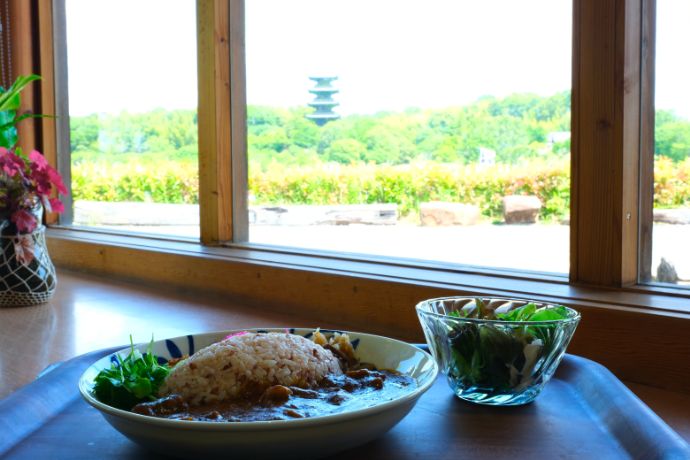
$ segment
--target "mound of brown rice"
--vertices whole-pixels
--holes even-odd
[[[177,393],[192,405],[216,402],[236,398],[250,392],[262,391],[269,386],[276,385],[307,387],[314,386],[327,374],[342,374],[339,362],[332,352],[299,335],[283,333],[245,333],[229,337],[200,350],[174,367],[159,391],[159,397]]]

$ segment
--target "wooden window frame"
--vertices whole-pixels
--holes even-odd
[[[640,283],[649,283],[652,279],[652,254],[654,178],[654,151],[655,105],[654,101],[655,87],[656,21],[656,0],[642,0],[641,49],[641,103],[640,150],[640,191],[639,202],[640,216],[639,239],[639,269],[638,278]]]
[[[422,339],[412,306],[423,298],[452,294],[528,297],[574,305],[583,312],[583,320],[570,350],[598,360],[629,381],[690,392],[690,369],[679,369],[678,362],[690,362],[690,346],[686,339],[690,326],[689,292],[638,284],[638,262],[646,260],[651,209],[641,197],[649,193],[649,109],[653,91],[653,0],[623,0],[573,1],[572,176],[571,199],[571,265],[568,280],[528,274],[519,275],[471,267],[412,266],[398,261],[337,258],[322,253],[289,251],[238,244],[246,240],[246,145],[245,128],[243,0],[197,0],[199,63],[200,208],[202,244],[165,239],[103,234],[54,225],[48,233],[51,256],[62,267],[128,278],[149,283],[172,283],[183,289],[214,291],[262,308],[287,309],[317,325],[320,318],[411,340]],[[64,57],[54,58],[51,40],[59,40],[60,24],[54,21],[52,8],[65,0],[34,0],[40,22],[34,42],[40,44],[40,66],[44,79],[41,89],[43,114],[66,107],[54,87],[65,84]],[[59,153],[48,157],[64,169],[69,162],[67,138],[45,122],[39,132],[44,148],[56,148]]]

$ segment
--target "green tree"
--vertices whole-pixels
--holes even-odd
[[[287,136],[291,144],[303,148],[315,148],[319,140],[320,134],[320,128],[312,121],[306,118],[309,109],[295,109],[290,112],[290,116],[284,124]]]
[[[100,127],[98,117],[98,115],[91,115],[80,117],[70,117],[70,136],[71,152],[97,150]]]
[[[655,130],[655,154],[668,157],[675,161],[682,161],[690,156],[690,121],[671,121],[657,126]]]
[[[358,162],[366,158],[367,148],[364,144],[354,139],[338,139],[333,141],[325,151],[325,159],[328,161],[332,161],[346,164]]]

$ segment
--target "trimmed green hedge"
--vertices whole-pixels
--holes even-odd
[[[568,216],[570,178],[568,160],[544,161],[534,160],[521,166],[490,166],[444,164],[430,161],[395,166],[373,165],[346,165],[331,163],[314,166],[290,167],[273,164],[264,172],[250,170],[249,187],[253,204],[338,204],[397,203],[403,215],[417,212],[419,203],[430,201],[449,201],[477,204],[488,218],[497,219],[501,218],[501,197],[512,194],[537,195],[544,205],[540,218],[556,220]],[[147,201],[167,203],[198,203],[197,165],[193,162],[171,161],[161,161],[144,165],[133,162],[115,164],[85,163],[73,166],[72,185],[75,200],[113,201]],[[690,204],[690,158],[678,163],[662,157],[655,162],[655,207],[676,207]]]
[[[502,196],[514,194],[538,195],[544,205],[541,218],[562,218],[568,214],[569,200],[569,164],[562,160],[554,163],[533,162],[521,167],[494,166],[485,168],[474,165],[467,166],[428,162],[418,162],[408,165],[388,166],[366,165],[341,165],[331,164],[321,167],[286,168],[276,164],[263,174],[250,175],[249,188],[257,204],[281,203],[298,204],[348,204],[371,203],[398,203],[402,215],[417,212],[420,203],[431,201],[447,201],[477,204],[488,218],[501,218]]]
[[[198,167],[195,162],[175,161],[161,161],[154,163],[141,164],[134,161],[124,163],[89,163],[83,162],[72,166],[72,191],[74,200],[107,201],[112,202],[132,201],[139,202],[180,203],[187,204],[198,203]]]

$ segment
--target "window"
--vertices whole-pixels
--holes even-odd
[[[666,293],[658,287],[638,284],[653,280],[651,240],[653,180],[636,180],[654,163],[639,155],[646,124],[639,121],[653,112],[645,106],[645,87],[639,83],[639,68],[655,74],[645,63],[649,56],[642,27],[656,10],[654,0],[603,0],[599,2],[533,2],[528,10],[508,1],[491,3],[500,14],[479,14],[487,6],[437,0],[416,11],[417,23],[410,20],[411,2],[342,4],[335,0],[318,3],[319,8],[334,8],[323,17],[346,17],[345,7],[366,10],[349,30],[325,36],[318,22],[282,30],[284,24],[305,24],[311,13],[309,0],[272,3],[268,0],[197,0],[197,33],[199,164],[198,194],[201,243],[222,248],[199,250],[252,263],[272,262],[289,269],[297,265],[317,271],[359,262],[356,274],[376,277],[394,267],[410,268],[423,283],[439,275],[453,286],[498,289],[507,278],[520,280],[511,292],[533,294],[554,286],[561,297],[581,296],[579,285]],[[419,204],[438,201],[472,205],[472,201],[441,190],[425,194],[397,193],[409,201],[388,199],[370,186],[365,193],[352,193],[337,180],[318,184],[317,190],[332,187],[325,202],[305,204],[305,188],[351,168],[401,171],[423,163],[438,162],[447,176],[481,158],[487,169],[492,161],[509,163],[511,173],[544,155],[562,155],[571,186],[558,188],[556,210],[570,200],[570,211],[541,215],[537,225],[511,226],[500,224],[500,203],[479,210],[485,220],[478,237],[496,243],[485,247],[462,235],[470,226],[422,227]],[[497,146],[488,135],[475,144],[465,142],[472,131],[459,124],[460,116],[478,107],[491,117],[483,125],[502,130],[518,125],[523,136],[504,136],[512,142]],[[470,42],[457,27],[439,27],[428,32],[417,22],[444,24],[466,21],[486,17],[503,27],[484,30]],[[483,62],[484,72],[452,72],[452,61],[484,47],[493,51],[497,62]],[[42,62],[55,62],[58,100],[67,93],[59,72],[68,40],[55,41],[56,60],[43,45],[38,51]],[[265,185],[270,178],[289,179],[294,169],[305,178],[274,197]],[[470,250],[432,252],[432,245],[442,239],[416,237],[420,232],[435,232]],[[450,75],[469,86],[486,84],[487,94],[470,94],[465,100]],[[319,206],[337,207],[327,225],[310,225]],[[355,65],[338,68],[350,52],[359,55],[371,70],[368,74]],[[369,48],[390,53],[392,64],[377,67]],[[528,12],[523,30],[514,30],[507,19]],[[535,54],[509,48],[526,37]],[[553,87],[538,79],[550,72],[563,78]],[[361,224],[371,216],[380,221],[396,217],[396,225]],[[557,102],[550,112],[523,108],[533,103],[541,109],[546,100]],[[554,240],[533,232],[556,227]],[[59,37],[61,0],[54,0]],[[59,150],[64,172],[70,148]],[[372,28],[380,32],[366,45],[366,32]],[[664,242],[656,243],[655,258],[660,261]],[[513,231],[513,240],[488,234]],[[531,279],[538,280],[534,291],[522,290]],[[456,14],[458,8],[472,8],[476,15]],[[302,206],[311,207],[310,214],[290,213]],[[314,67],[306,48],[318,51]],[[407,83],[405,90],[395,89],[396,78]],[[504,62],[514,63],[509,70],[497,71]],[[362,203],[366,212],[347,213]],[[561,111],[568,99],[573,112]],[[363,173],[356,178],[364,183],[371,177]],[[364,103],[356,108],[354,102],[363,94]],[[572,71],[572,91],[565,75]],[[50,35],[41,34],[38,41],[44,44]],[[264,36],[281,37],[267,44]],[[535,90],[527,80],[541,81]],[[567,117],[573,126],[568,140]],[[388,148],[375,150],[382,139]],[[663,71],[660,50],[659,83]],[[439,49],[450,58],[438,59]],[[441,113],[450,106],[450,119]],[[431,86],[443,89],[437,97]],[[441,37],[457,46],[448,48]],[[501,47],[491,40],[501,36]],[[507,39],[501,30],[513,30]],[[665,40],[660,31],[659,50]],[[390,35],[380,33],[384,24]],[[270,22],[279,15],[285,21]]]
[[[566,274],[569,268],[570,120],[572,2],[565,0],[459,2],[452,0],[415,1],[381,0],[374,2],[342,0],[252,0],[245,3],[249,223],[248,242],[253,243],[498,268]]]
[[[651,267],[646,267],[647,280],[686,288],[690,287],[690,192],[690,90],[687,83],[690,79],[690,64],[682,57],[690,39],[690,32],[685,23],[690,14],[690,3],[678,0],[657,1],[656,22],[655,84],[654,151],[654,191],[652,243]]]
[[[65,0],[65,17],[71,167],[72,225],[122,230],[132,232],[157,233],[199,238],[198,187],[197,83],[196,78],[196,27],[194,2],[186,0],[117,0]],[[160,20],[162,10],[166,20]]]

